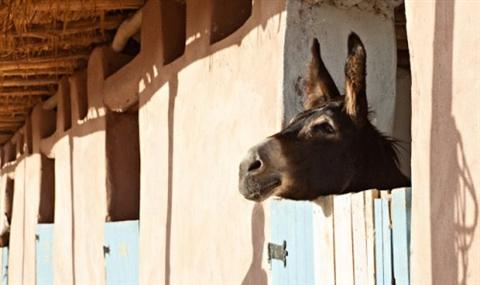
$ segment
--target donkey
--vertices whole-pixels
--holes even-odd
[[[374,188],[379,189],[389,189],[410,185],[410,180],[399,171],[395,141],[379,132],[368,119],[369,112],[366,93],[366,53],[363,43],[355,33],[350,33],[348,40],[348,54],[345,66],[345,95],[341,95],[320,57],[320,44],[315,38],[311,49],[312,57],[304,90],[304,111],[296,115],[285,128],[249,150],[247,155],[240,164],[239,179],[239,191],[247,199],[260,202],[272,195],[294,200],[313,200],[320,196],[356,192]]]

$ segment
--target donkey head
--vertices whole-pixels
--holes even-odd
[[[285,128],[249,150],[247,155],[240,164],[239,191],[245,198],[256,201],[261,201],[272,195],[295,200],[311,200],[324,195],[354,192],[375,188],[380,189],[388,189],[409,185],[409,180],[398,169],[394,141],[381,134],[370,122],[368,118],[369,113],[366,92],[366,51],[359,37],[353,32],[348,39],[348,54],[345,66],[346,85],[344,97],[337,89],[320,56],[320,43],[315,39],[311,48],[312,58],[309,68],[309,75],[305,84],[304,97],[305,111],[297,114]]]

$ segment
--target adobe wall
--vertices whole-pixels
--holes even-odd
[[[107,159],[106,128],[108,112],[103,105],[103,82],[105,78],[125,63],[128,59],[123,56],[114,54],[109,48],[98,48],[92,53],[86,72],[80,72],[63,82],[57,95],[57,121],[55,133],[41,141],[41,152],[50,158],[55,159],[55,217],[53,254],[54,258],[54,284],[104,284],[105,280],[103,248],[104,244],[104,224],[107,218]]]
[[[426,2],[406,1],[407,28],[411,56],[412,76],[412,173],[413,189],[411,269],[412,273],[412,284],[480,284],[480,228],[479,224],[480,174],[480,114],[478,110],[480,103],[480,60],[478,48],[480,42],[478,10],[480,6],[479,2],[453,1],[437,1]]]
[[[141,151],[140,276],[140,284],[240,284],[262,284],[267,281],[267,266],[260,267],[266,259],[263,248],[268,236],[267,206],[257,205],[245,200],[238,192],[238,163],[251,145],[279,129],[281,121],[283,62],[285,17],[283,1],[254,1],[251,16],[241,28],[223,40],[210,45],[211,7],[210,1],[187,1],[186,26],[187,43],[184,54],[168,65],[163,66],[162,41],[156,43],[162,36],[158,29],[153,29],[161,19],[160,7],[151,0],[144,10],[144,22],[142,30],[142,48],[145,52],[146,70],[140,83],[139,104],[140,147]]]
[[[54,103],[56,107],[55,128],[40,133],[33,131],[33,153],[17,163],[14,169],[15,183],[15,220],[12,226],[11,284],[31,284],[35,278],[35,231],[40,197],[42,156],[54,159],[55,179],[54,276],[55,284],[105,284],[103,227],[106,219],[114,220],[118,217],[110,211],[107,193],[120,184],[121,191],[136,190],[134,181],[140,180],[140,284],[257,284],[266,284],[269,272],[264,247],[269,240],[269,205],[249,202],[238,193],[238,164],[249,147],[278,130],[285,119],[295,112],[294,82],[306,66],[309,44],[297,38],[304,37],[302,29],[309,30],[308,38],[314,35],[324,35],[333,22],[320,28],[314,24],[320,19],[334,20],[329,14],[348,18],[345,12],[329,8],[314,10],[305,26],[295,25],[301,10],[293,0],[288,9],[295,12],[287,19],[285,1],[254,1],[250,16],[238,30],[233,31],[236,23],[229,23],[226,12],[213,9],[212,4],[222,0],[186,0],[185,38],[176,38],[182,31],[179,19],[171,19],[170,9],[178,9],[176,1],[147,1],[143,13],[141,53],[132,60],[114,53],[108,48],[96,48],[90,58],[87,70],[62,81]],[[369,72],[388,83],[379,87],[373,83],[368,85],[373,94],[389,93],[382,100],[380,96],[372,99],[373,106],[385,106],[378,116],[389,118],[379,126],[386,130],[392,129],[395,74],[381,71],[395,67],[394,59],[386,63],[369,61]],[[354,19],[343,27],[338,36],[327,41],[344,43],[345,51],[330,44],[325,45],[327,66],[343,66],[349,26],[363,25],[359,30],[367,34],[371,29],[388,35],[393,27],[385,25],[391,22],[373,18],[365,25],[362,13],[354,13]],[[122,152],[122,140],[135,132],[136,122],[129,120],[124,125],[118,120],[109,125],[109,119],[114,117],[106,107],[119,111],[128,111],[128,117],[138,108],[139,142],[124,141],[125,152],[131,145],[139,144],[141,163],[130,169],[114,168],[118,160],[108,160]],[[386,59],[393,58],[393,34],[386,49],[370,51]],[[218,23],[226,21],[232,35],[217,32]],[[343,81],[342,68],[330,68],[337,83]],[[367,46],[376,46],[383,37],[375,35],[366,39]],[[111,130],[128,129],[126,134],[113,133],[111,138],[106,130],[111,125]],[[33,112],[32,122],[44,112],[40,104]],[[131,206],[126,197],[118,201],[123,207]],[[234,13],[245,14],[243,6]],[[44,127],[32,125],[34,131]],[[134,156],[126,160],[136,162]]]

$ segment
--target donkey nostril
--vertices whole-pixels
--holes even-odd
[[[250,172],[258,169],[262,166],[262,162],[259,160],[255,160],[249,167],[247,171]]]

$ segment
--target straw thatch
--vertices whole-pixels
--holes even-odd
[[[57,88],[57,82],[63,77],[71,74],[78,69],[85,67],[90,51],[97,45],[109,43],[112,39],[116,29],[124,19],[133,13],[144,4],[144,0],[0,0],[0,134],[10,134],[23,125],[24,119],[29,112],[32,106],[54,94]]]

